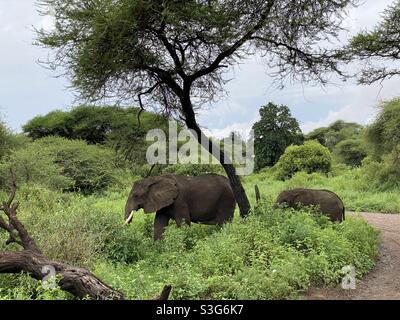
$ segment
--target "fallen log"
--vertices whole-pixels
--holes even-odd
[[[72,294],[81,299],[86,298],[98,300],[123,300],[124,296],[122,292],[114,289],[104,283],[89,271],[83,268],[74,267],[64,263],[54,261],[44,256],[34,240],[17,217],[17,211],[19,206],[19,202],[14,202],[17,188],[16,183],[15,173],[11,171],[12,182],[10,195],[8,201],[3,203],[0,209],[5,215],[7,220],[0,216],[0,228],[8,232],[9,236],[6,244],[16,243],[22,247],[23,251],[0,251],[0,273],[19,273],[24,272],[28,274],[33,278],[37,280],[43,280],[47,275],[48,269],[53,270],[56,276],[57,285],[63,290]],[[171,286],[165,286],[161,294],[154,300],[168,300],[171,290]]]

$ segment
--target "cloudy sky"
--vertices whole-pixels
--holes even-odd
[[[266,74],[262,59],[256,57],[246,61],[235,70],[234,78],[227,86],[228,96],[200,114],[200,123],[214,136],[223,137],[233,130],[246,134],[258,117],[259,107],[269,102],[288,105],[291,109],[293,114],[299,121],[303,130],[307,132],[315,128],[327,125],[338,119],[357,122],[364,124],[373,119],[379,101],[400,95],[400,78],[385,81],[383,84],[366,87],[358,86],[353,82],[342,83],[338,82],[325,88],[310,86],[306,84],[296,84],[279,91],[271,85],[272,81]],[[53,73],[39,65],[37,61],[46,59],[48,51],[32,45],[34,38],[33,27],[47,27],[52,24],[50,18],[38,15],[34,0],[0,0],[0,115],[12,129],[19,132],[21,125],[36,115],[43,114],[55,109],[67,109],[72,106],[73,98],[66,79],[55,78]],[[364,0],[364,4],[351,11],[346,23],[350,29],[350,33],[343,36],[344,41],[358,31],[369,27],[378,21],[384,8],[390,4],[393,0]]]

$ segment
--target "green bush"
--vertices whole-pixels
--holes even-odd
[[[364,142],[360,139],[347,139],[349,140],[344,140],[337,144],[335,148],[335,151],[341,161],[345,164],[352,167],[358,167],[362,165],[362,161],[367,155],[367,150],[365,146],[364,147]]]
[[[206,236],[202,235],[196,238],[188,246],[185,239],[193,239],[193,234],[204,232],[199,226],[178,229],[173,225],[169,227],[163,241],[155,245],[144,259],[132,265],[113,264],[106,262],[98,263],[96,272],[109,283],[122,290],[131,298],[149,298],[165,283],[171,283],[174,287],[172,299],[283,299],[294,298],[313,285],[337,285],[342,278],[341,269],[347,265],[355,265],[359,277],[373,268],[378,246],[378,235],[364,220],[350,218],[341,225],[332,223],[327,219],[304,211],[296,212],[289,210],[273,210],[267,205],[260,205],[252,216],[244,221],[238,220],[225,226],[219,231],[215,229]]]
[[[320,172],[327,173],[331,170],[332,162],[332,157],[330,151],[325,147],[315,141],[307,141],[303,146],[291,146],[287,148],[285,152],[279,160],[277,164],[278,169],[277,172],[277,178],[283,180],[291,178],[296,172],[303,171],[307,173]]]
[[[172,299],[283,299],[296,298],[313,285],[338,285],[343,275],[339,272],[344,265],[355,265],[359,277],[372,269],[378,246],[378,235],[363,219],[349,218],[342,224],[334,224],[325,218],[308,211],[274,210],[268,202],[261,203],[247,220],[235,219],[233,223],[220,227],[194,224],[190,227],[177,228],[174,223],[169,226],[162,241],[154,244],[152,237],[154,215],[149,215],[138,212],[129,228],[123,226],[123,208],[129,189],[116,192],[112,191],[87,197],[77,194],[51,191],[39,186],[23,185],[16,196],[21,203],[19,217],[36,240],[46,256],[72,264],[88,268],[109,285],[123,291],[130,299],[149,299],[156,295],[166,283],[173,285]],[[44,290],[39,283],[24,275],[0,275],[0,299],[71,299],[72,297],[61,292]],[[6,250],[4,243],[7,238],[4,233],[0,233],[0,250]],[[315,173],[315,179],[327,179],[322,176],[318,178]],[[17,249],[15,245],[7,250]],[[1,200],[7,195],[1,194]]]
[[[48,137],[36,141],[26,146],[26,148],[17,150],[10,155],[10,159],[0,167],[3,173],[9,168],[15,168],[19,181],[26,183],[34,182],[51,188],[72,191],[79,191],[87,194],[102,190],[116,181],[115,176],[116,172],[115,157],[113,152],[109,149],[93,145],[89,145],[83,141],[71,140],[55,137]]]
[[[337,145],[341,142],[345,140],[352,139],[359,139],[361,134],[363,130],[363,126],[359,124],[355,123],[349,123],[342,120],[338,120],[327,127],[318,128],[306,135],[306,140],[316,140],[331,151],[333,151]]]
[[[50,136],[56,136],[76,140],[83,140],[90,144],[100,144],[109,146],[116,150],[121,159],[138,164],[144,164],[147,146],[145,139],[146,132],[157,127],[167,132],[168,121],[163,117],[149,112],[142,112],[140,119],[140,128],[138,118],[139,108],[125,108],[114,106],[87,106],[83,105],[75,108],[70,111],[53,111],[44,116],[37,116],[24,125],[23,130],[29,137],[35,140]]]
[[[388,154],[383,156],[381,162],[375,161],[368,157],[364,162],[363,167],[365,175],[365,183],[374,185],[378,190],[391,190],[400,188],[400,143],[392,152]]]
[[[367,139],[374,149],[376,158],[380,159],[382,155],[391,153],[400,143],[400,98],[396,98],[392,100],[382,103],[380,107],[380,111],[377,118],[374,123],[367,128],[366,135]]]

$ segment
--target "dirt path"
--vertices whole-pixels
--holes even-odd
[[[305,298],[309,300],[400,300],[400,215],[361,213],[360,216],[365,219],[376,228],[381,231],[382,244],[380,250],[380,256],[375,268],[369,274],[365,276],[363,280],[357,282],[357,290],[329,289],[313,289],[309,291]],[[351,214],[354,217],[359,215]]]

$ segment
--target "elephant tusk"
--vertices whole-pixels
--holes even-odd
[[[129,224],[132,220],[134,213],[134,211],[132,211],[130,215],[126,220],[124,224],[125,226]]]

